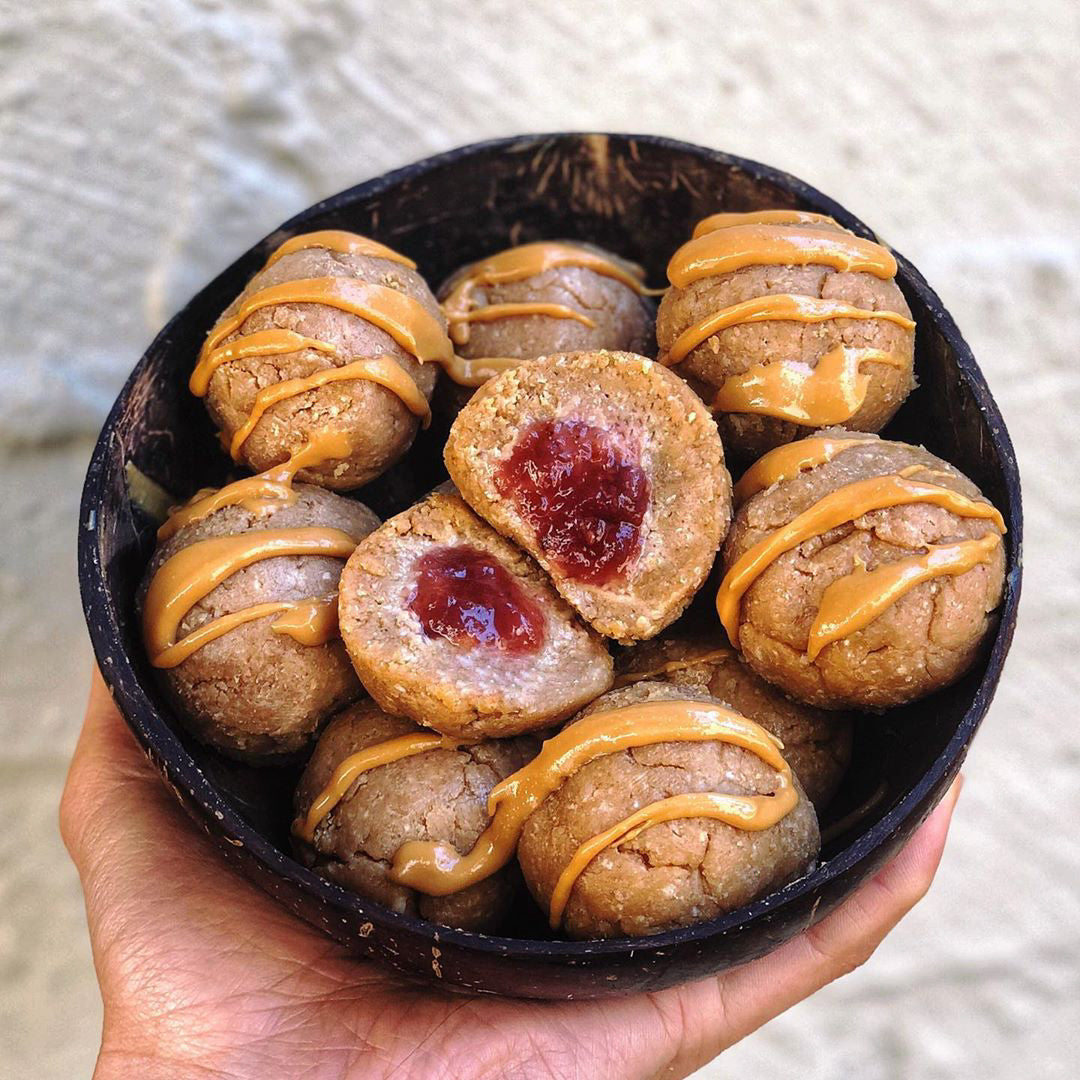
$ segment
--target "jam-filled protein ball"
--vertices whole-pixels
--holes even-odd
[[[341,579],[340,617],[342,634],[358,675],[371,696],[386,710],[447,734],[506,736],[558,724],[611,685],[614,667],[605,642],[576,616],[533,560],[480,519],[456,494],[438,491],[371,533],[350,557]]]
[[[460,413],[451,430],[444,452],[445,464],[464,499],[486,520],[529,552],[550,575],[560,594],[600,633],[626,643],[654,636],[681,614],[708,575],[730,519],[730,480],[716,426],[702,402],[682,380],[648,358],[622,352],[583,352],[550,356],[522,364],[487,383]]]

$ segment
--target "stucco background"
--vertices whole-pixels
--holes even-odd
[[[414,158],[490,135],[569,128],[658,132],[723,148],[791,170],[848,205],[922,268],[964,330],[1005,412],[1024,470],[1028,535],[1025,598],[1015,647],[994,707],[972,751],[949,849],[934,890],[865,967],[769,1025],[702,1072],[701,1076],[950,1080],[1075,1077],[1080,1050],[1080,794],[1080,726],[1076,719],[1080,633],[1080,492],[1075,418],[1080,410],[1080,246],[1079,7],[1070,0],[896,3],[670,0],[655,5],[594,0],[423,2],[129,0],[0,0],[0,641],[0,1076],[48,1079],[90,1075],[101,1018],[77,882],[56,834],[56,806],[91,667],[76,594],[74,544],[77,497],[92,437],[120,383],[158,327],[196,288],[288,215],[326,194]]]

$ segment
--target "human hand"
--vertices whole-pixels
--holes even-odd
[[[693,984],[627,998],[559,1003],[464,997],[415,986],[380,968],[352,957],[230,870],[167,794],[122,721],[97,674],[59,812],[63,836],[83,882],[94,959],[104,1003],[104,1026],[95,1080],[280,1077],[432,1077],[627,1078],[684,1077],[779,1013],[864,962],[894,925],[925,894],[936,872],[960,786],[959,780],[898,857],[821,922],[761,960]]]

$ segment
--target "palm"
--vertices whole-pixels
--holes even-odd
[[[370,964],[357,962],[230,871],[167,795],[134,744],[98,680],[65,793],[60,822],[84,883],[94,953],[106,1009],[99,1077],[304,1075],[309,1077],[410,1076],[648,1077],[685,1075],[768,1019],[865,959],[888,930],[923,895],[937,867],[955,794],[946,800],[901,856],[828,919],[770,956],[722,976],[672,990],[607,1001],[546,1004],[455,996],[414,986]]]

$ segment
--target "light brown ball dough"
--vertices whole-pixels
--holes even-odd
[[[881,319],[834,319],[818,323],[773,320],[735,325],[710,336],[674,367],[710,403],[724,380],[758,365],[789,359],[814,367],[825,354],[838,345],[882,350],[903,358],[902,367],[874,362],[862,363],[860,370],[871,377],[862,407],[843,425],[846,429],[870,432],[882,430],[914,387],[914,331]],[[863,272],[838,272],[824,266],[767,266],[761,265],[698,280],[685,288],[670,288],[658,308],[656,330],[661,359],[684,331],[723,308],[763,295],[789,293],[842,301],[869,310],[887,310],[911,317],[910,309],[897,283]],[[748,461],[777,446],[804,437],[809,429],[782,419],[756,414],[717,413],[717,422],[727,451],[735,458]]]
[[[440,924],[475,931],[494,931],[505,916],[516,892],[516,872],[512,867],[448,897],[431,897],[390,881],[387,875],[396,851],[407,841],[449,842],[460,852],[468,852],[489,823],[485,802],[496,783],[527,763],[539,746],[528,736],[511,739],[491,740],[457,750],[433,750],[361,773],[344,797],[316,829],[313,846],[301,840],[293,841],[300,859],[318,874],[399,913],[413,914]],[[349,707],[333,718],[319,739],[296,792],[295,811],[302,819],[344,758],[364,748],[421,730],[409,721],[387,715],[367,699]]]
[[[920,698],[955,681],[970,668],[994,623],[993,613],[1003,596],[1004,548],[999,544],[989,560],[955,577],[942,576],[916,586],[861,630],[825,647],[812,663],[806,655],[809,632],[826,587],[863,564],[870,571],[885,563],[923,553],[927,546],[980,538],[998,529],[990,520],[960,517],[932,504],[906,504],[873,512],[807,541],[776,559],[752,584],[741,601],[737,647],[755,671],[796,700],[830,709],[891,707]],[[872,438],[841,452],[832,460],[754,495],[738,511],[722,555],[725,573],[745,551],[827,495],[849,483],[919,465],[931,471],[911,477],[958,491],[967,497],[985,500],[976,486],[950,464],[918,447]]]
[[[702,636],[666,635],[626,652],[619,662],[616,686],[643,680],[664,682],[706,693],[763,726],[784,743],[784,756],[798,777],[809,799],[820,813],[832,798],[852,758],[852,719],[845,714],[821,710],[793,702],[759,676],[727,644],[720,629],[714,641]]]
[[[655,353],[654,327],[656,311],[652,302],[621,282],[584,267],[563,266],[511,283],[476,288],[474,295],[477,305],[531,302],[560,304],[583,313],[596,324],[591,328],[575,320],[541,315],[511,316],[492,321],[469,324],[469,340],[454,351],[468,359],[488,357],[514,357],[528,360],[547,354],[600,349],[624,351],[651,356]],[[476,391],[443,377],[435,394],[439,408],[453,417]],[[631,265],[594,244],[580,243],[579,247],[607,258],[618,265]],[[437,291],[441,301],[468,270],[468,265],[454,274]]]
[[[363,692],[340,639],[310,647],[270,628],[274,615],[240,625],[201,647],[178,666],[158,672],[181,720],[200,740],[234,757],[255,762],[293,755],[305,749],[324,719]],[[180,530],[158,547],[149,565],[140,595],[140,605],[153,576],[168,558],[197,541],[266,529],[329,526],[360,539],[379,525],[376,516],[362,504],[309,485],[296,484],[297,501],[260,518],[239,506],[226,507]],[[335,592],[344,563],[340,558],[304,555],[268,558],[236,571],[193,607],[179,626],[179,638],[216,618],[264,602],[310,599]]]
[[[270,406],[241,448],[241,460],[257,472],[283,462],[316,432],[332,431],[346,434],[353,448],[350,457],[300,472],[301,479],[335,490],[350,490],[366,484],[398,461],[411,445],[421,422],[392,391],[368,379],[335,381]],[[260,390],[286,380],[304,377],[361,359],[389,355],[395,359],[430,401],[438,373],[435,364],[421,364],[381,329],[360,317],[322,303],[280,304],[255,311],[224,343],[260,330],[282,327],[336,346],[337,356],[310,349],[286,354],[250,357],[224,363],[211,378],[206,403],[211,416],[228,440],[245,423]],[[416,300],[445,326],[445,319],[424,279],[415,271],[389,259],[338,253],[314,247],[288,254],[256,275],[224,315],[230,315],[244,298],[262,288],[299,279],[325,277],[351,278],[393,288]]]
[[[577,618],[535,563],[470,510],[460,496],[439,491],[385,523],[357,546],[340,579],[340,621],[344,641],[364,687],[383,708],[446,734],[473,737],[514,735],[560,723],[611,685],[613,664],[605,642]],[[493,643],[481,644],[426,633],[419,615],[411,608],[419,577],[418,562],[426,553],[456,550],[465,547],[491,556],[540,615],[543,641],[538,649],[517,655]]]
[[[676,376],[651,360],[623,352],[583,352],[543,357],[500,375],[481,388],[453,425],[444,453],[447,469],[467,502],[497,529],[525,548],[549,573],[557,589],[588,623],[606,636],[627,642],[651,638],[679,616],[707,577],[730,520],[730,480],[716,426],[700,399]],[[516,499],[500,494],[500,470],[532,425],[573,422],[601,430],[621,454],[644,472],[649,484],[648,501],[640,528],[640,550],[612,580],[597,584],[568,575],[544,545]],[[583,527],[595,531],[593,523],[583,520]]]
[[[791,812],[768,830],[744,831],[717,820],[697,818],[658,824],[599,854],[576,881],[565,910],[562,928],[573,938],[641,936],[709,920],[746,904],[808,871],[821,844],[814,807],[799,787],[799,801]],[[546,911],[556,882],[579,846],[649,803],[687,792],[716,792],[743,795],[767,794],[776,790],[778,774],[747,749],[719,742],[690,743],[668,742],[604,756],[580,768],[527,820],[517,851],[529,891]],[[645,682],[607,693],[583,711],[582,715],[646,701],[676,700],[713,701],[709,695],[685,687]]]

